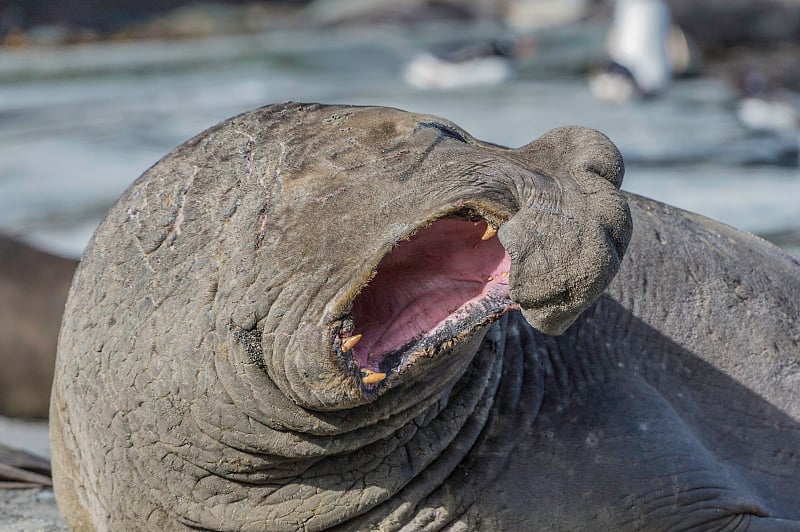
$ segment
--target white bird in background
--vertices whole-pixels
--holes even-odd
[[[610,64],[603,72],[590,76],[589,82],[591,91],[602,100],[619,102],[627,100],[635,96],[646,97],[657,95],[668,87],[672,77],[672,67],[669,47],[672,28],[671,15],[668,7],[663,0],[616,0],[613,9],[613,18],[608,37],[607,50]]]
[[[513,77],[514,73],[513,60],[532,54],[535,50],[535,41],[530,38],[522,37],[515,39],[498,39],[459,47],[439,55],[426,52],[418,55],[405,66],[402,74],[406,84],[419,89],[451,89],[482,85],[496,85]]]
[[[420,89],[450,89],[481,85],[494,85],[512,78],[513,71],[509,59],[500,55],[474,58],[463,61],[451,61],[441,58],[429,53],[423,53],[414,58],[403,70],[403,78],[408,85]]]

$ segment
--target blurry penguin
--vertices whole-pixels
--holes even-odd
[[[636,98],[650,98],[662,94],[668,87],[674,75],[693,73],[699,69],[699,55],[696,48],[682,31],[673,25],[669,8],[663,0],[616,0],[614,4],[613,17],[607,43],[608,64],[600,71],[589,73],[589,88],[596,97],[604,101],[621,102]]]
[[[777,133],[800,131],[800,94],[787,90],[775,92],[769,95],[759,96],[752,95],[740,99],[737,105],[737,117],[750,130]]]
[[[451,89],[482,85],[495,85],[511,79],[514,74],[513,60],[533,54],[536,46],[532,38],[525,37],[515,39],[498,39],[476,44],[458,47],[439,54],[426,52],[418,55],[405,66],[402,73],[403,79],[408,85],[420,89]]]
[[[733,78],[739,93],[739,100],[737,104],[737,116],[742,123],[751,130],[781,134],[800,131],[800,76],[798,72],[800,61],[793,54],[786,58],[774,53],[777,57],[764,57],[762,63],[750,64],[740,73]]]
[[[740,122],[750,130],[759,134],[765,134],[784,138],[787,143],[779,160],[781,164],[795,167],[800,166],[800,77],[798,73],[798,60],[793,52],[790,57],[771,61],[769,57],[763,57],[764,62],[747,69],[738,79],[739,99],[736,106],[736,115]]]

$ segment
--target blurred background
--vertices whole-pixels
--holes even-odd
[[[107,208],[135,178],[176,145],[221,120],[254,107],[285,100],[388,105],[450,118],[480,139],[517,147],[557,125],[580,124],[603,130],[622,149],[628,167],[623,188],[698,212],[759,235],[800,255],[800,0],[393,0],[237,1],[199,2],[187,0],[2,0],[0,7],[0,231],[64,256],[77,258]]]
[[[623,188],[706,215],[760,235],[800,258],[800,0],[261,0],[202,2],[184,0],[0,0],[0,415],[45,418],[60,315],[76,260],[107,209],[136,177],[178,144],[219,121],[262,105],[290,100],[385,105],[447,117],[481,139],[517,148],[558,125],[577,124],[601,129],[619,146],[628,165]],[[47,454],[46,424],[13,424],[0,416],[0,440]]]

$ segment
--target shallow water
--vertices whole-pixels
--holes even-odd
[[[797,254],[800,248],[800,169],[787,165],[785,153],[797,148],[797,138],[756,136],[743,129],[735,117],[733,96],[723,83],[710,80],[677,81],[665,98],[650,102],[615,105],[600,104],[589,94],[584,79],[574,74],[596,59],[603,32],[589,26],[573,28],[569,39],[554,31],[540,36],[540,53],[520,66],[518,79],[496,86],[453,91],[418,91],[402,85],[399,74],[403,64],[421,49],[452,40],[480,39],[500,32],[495,26],[464,29],[434,28],[410,31],[288,33],[187,42],[91,45],[46,51],[0,52],[0,231],[13,233],[65,255],[78,256],[107,208],[139,174],[179,143],[223,119],[264,104],[286,100],[388,105],[450,118],[481,139],[511,146],[523,145],[553,126],[577,124],[598,128],[610,136],[623,151],[628,168],[623,188],[713,217],[742,229],[765,235]]]

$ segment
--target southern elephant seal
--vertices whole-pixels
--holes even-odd
[[[800,264],[764,241],[707,219],[618,190],[624,173],[621,155],[605,135],[578,127],[559,128],[516,150],[480,142],[449,121],[392,109],[287,104],[270,106],[231,119],[191,139],[149,170],[128,189],[96,232],[73,282],[60,339],[51,413],[54,480],[59,507],[76,530],[193,529],[212,530],[401,529],[405,530],[652,529],[750,526],[754,529],[796,529],[800,523],[800,309]]]
[[[26,417],[45,418],[48,414],[59,327],[70,284],[78,261],[56,256],[34,248],[18,240],[0,235],[0,368],[0,415]]]

